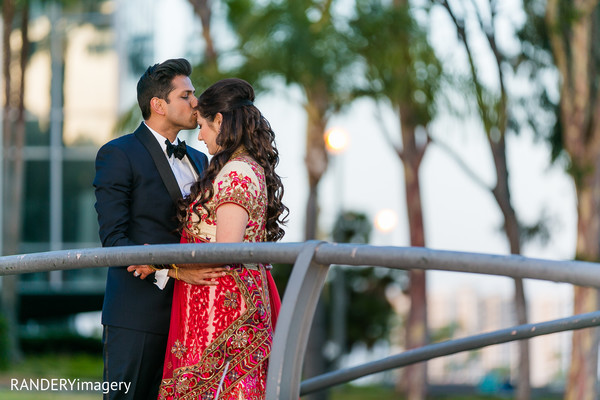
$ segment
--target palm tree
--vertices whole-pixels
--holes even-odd
[[[194,12],[200,21],[202,29],[202,41],[204,44],[204,50],[202,60],[194,68],[192,74],[192,78],[195,83],[201,87],[208,87],[213,83],[227,76],[228,75],[221,72],[219,61],[219,54],[213,33],[211,29],[213,20],[213,11],[212,2],[208,0],[188,0],[193,8]]]
[[[348,52],[347,39],[340,30],[340,24],[332,11],[334,1],[301,0],[261,3],[248,0],[228,0],[227,4],[229,9],[229,20],[239,39],[238,50],[244,61],[236,74],[258,83],[262,77],[280,77],[288,84],[300,88],[304,96],[302,105],[307,115],[305,161],[308,178],[308,198],[306,204],[305,240],[317,238],[318,207],[317,203],[319,183],[328,166],[328,159],[323,136],[331,115],[350,101],[345,86],[348,70],[352,61],[352,55]],[[321,353],[324,341],[324,323],[320,305],[317,311],[309,341],[305,367],[306,376],[313,376],[324,372],[325,364]]]
[[[540,86],[540,109],[544,118],[556,122],[549,129],[548,139],[552,145],[554,159],[566,159],[568,172],[573,178],[577,202],[577,224],[576,259],[595,262],[600,261],[600,199],[597,194],[600,189],[600,113],[597,108],[600,103],[600,92],[597,85],[600,61],[598,19],[600,4],[599,0],[579,1],[568,1],[552,0],[541,2],[537,0],[525,0],[523,4],[528,18],[519,36],[528,50],[524,55],[533,78]],[[565,393],[565,399],[594,399],[598,397],[597,380],[598,346],[600,330],[593,328],[572,332],[571,363]],[[599,305],[598,290],[593,288],[574,287],[573,313],[578,314],[597,310]],[[560,75],[557,84],[560,91],[559,99],[553,101],[548,92],[555,90],[554,81],[549,85],[542,77],[547,70]],[[533,115],[532,120],[539,121]]]
[[[439,3],[447,12],[456,27],[458,36],[466,52],[470,70],[467,81],[472,83],[465,91],[472,93],[492,157],[496,179],[495,185],[491,188],[455,154],[451,153],[461,166],[467,168],[467,174],[481,187],[492,195],[502,214],[504,221],[504,230],[509,246],[511,254],[521,254],[524,236],[520,233],[525,229],[519,220],[511,198],[507,157],[506,135],[511,132],[518,133],[517,120],[509,121],[512,107],[506,85],[507,75],[512,68],[513,60],[499,49],[496,38],[496,27],[499,3],[493,0],[489,1],[489,15],[484,16],[482,10],[473,2],[475,18],[487,42],[494,63],[496,80],[498,84],[498,93],[487,88],[481,75],[481,71],[477,68],[479,56],[471,48],[472,38],[465,26],[466,7],[463,3],[463,15],[456,12],[447,0],[435,0],[434,3]],[[519,367],[516,399],[523,400],[529,399],[531,394],[530,381],[529,342],[525,340],[519,342]],[[514,299],[517,321],[521,325],[527,323],[526,300],[522,278],[514,278]],[[443,148],[449,148],[437,141]]]
[[[425,247],[425,237],[419,171],[426,150],[430,141],[427,128],[435,113],[434,102],[439,85],[441,66],[427,40],[426,34],[413,18],[408,2],[404,0],[394,0],[390,6],[384,6],[378,1],[357,1],[356,16],[352,22],[357,53],[363,57],[368,87],[363,88],[359,93],[387,102],[398,115],[401,138],[399,146],[386,134],[388,141],[403,164],[404,180],[411,246]],[[410,307],[406,325],[405,348],[412,349],[425,345],[428,341],[426,289],[426,275],[424,271],[409,271],[409,289]],[[406,368],[398,386],[410,400],[424,399],[426,392],[426,365],[422,363]]]
[[[11,74],[13,56],[10,42],[16,11],[16,5],[14,0],[4,0],[2,5],[3,29],[3,59],[4,99],[2,133],[3,150],[9,148],[15,133],[17,133],[15,117],[16,111],[21,103],[17,96],[13,92],[13,81]],[[21,356],[19,349],[17,331],[17,317],[18,297],[17,292],[18,276],[14,275],[2,278],[2,291],[1,296],[2,314],[6,319],[9,363],[18,361]],[[12,241],[18,244],[20,228],[18,217],[20,216],[20,203],[14,203],[19,208],[6,215],[13,216],[11,223],[5,226],[17,227],[16,233],[5,230],[18,242]],[[13,182],[19,184],[14,190],[12,200],[19,196],[22,190],[22,174],[19,181]],[[6,247],[3,242],[3,253],[7,252],[14,253],[16,249],[14,245]],[[22,166],[22,157],[15,157],[13,167],[17,168],[17,160]],[[3,170],[9,165],[6,158],[2,156]],[[22,148],[18,148],[14,154],[20,155]],[[5,191],[0,189],[0,195],[4,196]],[[4,179],[1,179],[0,185],[4,185]],[[22,83],[17,82],[20,88]],[[2,225],[0,229],[5,229]]]
[[[2,130],[3,160],[2,176],[0,178],[3,190],[1,194],[6,202],[3,209],[11,211],[4,213],[3,227],[4,231],[2,247],[2,254],[18,254],[22,235],[25,168],[23,157],[23,148],[25,144],[26,128],[25,92],[26,84],[25,74],[30,56],[29,22],[31,0],[3,0],[2,7],[3,29],[2,43],[3,47],[3,64],[2,71],[5,87]],[[16,329],[17,325],[18,296],[17,289],[18,275],[13,275],[2,278],[2,313],[8,321],[9,340],[12,360],[20,358]],[[80,7],[99,7],[98,2],[90,0],[83,2],[75,0],[40,0],[41,5],[61,10],[63,6],[76,9]],[[10,37],[15,32],[19,33],[21,40],[20,46],[16,49],[11,46]],[[51,105],[62,111],[62,96],[59,104]],[[52,54],[53,57],[63,58],[63,54]],[[52,88],[62,94],[62,87]],[[56,118],[55,113],[51,113],[51,119]],[[62,80],[53,79],[54,84]],[[56,33],[53,28],[51,35]],[[53,73],[58,71],[53,67]],[[59,41],[64,39],[59,37]]]
[[[249,0],[228,0],[230,19],[240,39],[239,49],[245,60],[239,74],[257,79],[267,76],[278,76],[283,78],[288,85],[298,86],[304,93],[304,101],[302,105],[307,113],[306,148],[306,156],[305,160],[309,183],[309,192],[305,230],[305,240],[315,239],[317,230],[317,201],[318,185],[329,164],[323,136],[330,116],[349,100],[344,86],[345,72],[351,60],[347,50],[346,39],[336,25],[332,11],[332,1],[301,0],[286,2],[273,2],[260,6]]]
[[[560,90],[559,119],[563,147],[570,159],[569,171],[573,177],[576,189],[578,222],[576,250],[576,259],[597,262],[600,258],[600,199],[598,195],[600,188],[600,113],[598,109],[600,102],[600,94],[597,83],[599,72],[600,54],[598,44],[600,34],[597,28],[597,16],[600,11],[599,1],[595,0],[569,2],[565,1],[549,0],[546,6],[545,22],[552,53],[561,78]],[[597,374],[599,329],[588,329],[573,332],[571,365],[565,395],[565,399],[597,399]],[[574,314],[596,311],[599,305],[598,289],[576,287],[574,291]]]
[[[16,1],[12,0],[3,0],[3,76],[5,84],[5,102],[3,108],[2,142],[4,151],[3,164],[4,177],[1,184],[10,189],[0,193],[11,193],[4,197],[7,202],[5,208],[11,212],[6,214],[2,248],[2,254],[17,254],[20,245],[22,226],[22,204],[24,181],[24,163],[22,154],[24,145],[26,117],[24,100],[25,94],[25,73],[29,58],[30,41],[28,33],[29,21],[29,0]],[[9,359],[15,361],[21,358],[17,336],[17,321],[18,299],[17,291],[18,275],[5,276],[2,281],[2,311],[8,323]],[[21,44],[18,50],[18,66],[13,66],[14,50],[10,42],[10,37],[15,30],[20,33]]]

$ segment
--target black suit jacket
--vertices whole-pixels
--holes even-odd
[[[180,235],[177,231],[176,207],[175,201],[182,196],[179,187],[162,149],[148,128],[142,123],[134,133],[122,136],[107,143],[99,150],[96,159],[96,175],[94,180],[100,239],[104,247],[153,244],[179,243]],[[173,290],[172,279],[164,290],[160,290],[153,282],[152,278],[141,280],[128,273],[125,267],[109,267],[102,314],[102,324],[161,334],[168,334]],[[200,175],[208,163],[206,155],[188,146],[188,156]]]

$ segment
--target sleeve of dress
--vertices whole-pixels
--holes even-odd
[[[215,210],[221,205],[227,203],[234,203],[244,208],[250,216],[260,195],[260,188],[258,180],[255,174],[247,163],[240,161],[234,161],[225,165],[215,180]]]

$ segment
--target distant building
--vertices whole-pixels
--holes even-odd
[[[453,333],[451,338],[459,338],[511,327],[517,325],[513,300],[510,294],[482,293],[474,288],[466,286],[454,291],[437,291],[428,293],[428,311],[429,327],[432,333],[442,330]],[[428,364],[429,379],[431,384],[465,384],[476,385],[480,383],[485,375],[493,371],[502,371],[515,385],[518,357],[518,346],[516,342],[485,347],[479,350],[461,353],[431,360]],[[566,332],[537,337],[530,340],[531,383],[533,387],[549,386],[563,382],[565,372],[568,368],[571,333]],[[528,299],[529,322],[541,322],[565,317],[572,314],[570,299],[564,296],[542,296],[531,294]]]
[[[27,65],[25,102],[27,121],[24,150],[25,178],[23,199],[22,238],[17,253],[25,253],[78,248],[100,247],[92,183],[95,174],[94,161],[97,150],[104,143],[121,133],[116,128],[121,115],[135,104],[135,82],[154,57],[152,29],[146,18],[154,12],[154,2],[146,2],[136,10],[131,9],[129,0],[73,3],[62,7],[60,2],[32,2],[29,36],[33,52]],[[22,323],[29,319],[60,317],[79,311],[100,310],[104,291],[106,268],[97,268],[21,275],[19,290],[21,297],[20,316]],[[11,211],[3,204],[4,222]],[[123,100],[124,85],[130,93]],[[3,187],[4,191],[10,192],[10,187]]]
[[[64,8],[57,2],[32,2],[29,35],[33,52],[27,65],[25,90],[26,132],[23,153],[25,175],[22,220],[22,236],[17,252],[26,253],[100,246],[94,204],[95,200],[92,185],[95,155],[98,147],[112,136],[117,120],[119,59],[114,45],[113,14],[112,1],[96,2],[95,7],[75,3]],[[20,319],[62,317],[72,312],[100,309],[104,289],[105,268],[20,275]],[[2,223],[13,210],[4,202]],[[3,189],[5,193],[11,193],[6,175]]]
[[[200,37],[191,5],[185,0],[162,2],[158,0],[102,0],[68,3],[35,1],[31,3],[29,31],[32,53],[26,71],[25,105],[27,116],[26,138],[23,152],[25,171],[22,236],[17,253],[27,253],[79,248],[100,247],[92,183],[95,174],[94,161],[98,148],[112,138],[132,131],[140,123],[141,115],[136,105],[136,83],[148,66],[171,57],[186,57],[199,49],[190,45],[187,36]],[[100,309],[105,284],[106,268],[28,274],[20,276],[21,320],[90,309]],[[4,203],[2,223],[11,211]],[[166,23],[175,14],[177,24]],[[11,192],[5,175],[5,193]],[[3,241],[0,237],[1,254],[5,254]],[[15,32],[13,42],[19,42],[19,33]]]

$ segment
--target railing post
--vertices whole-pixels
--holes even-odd
[[[304,245],[297,258],[285,291],[274,337],[269,363],[267,382],[266,399],[270,400],[279,399],[298,400],[300,387],[301,372],[310,329],[316,307],[328,270],[328,266],[315,263],[313,259],[318,247],[323,242],[309,241]]]

